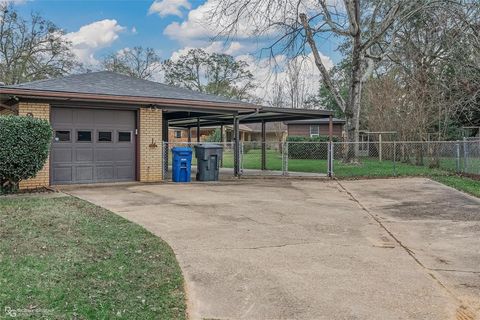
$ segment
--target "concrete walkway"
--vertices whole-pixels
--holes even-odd
[[[348,182],[347,190],[334,181],[268,179],[258,180],[223,181],[218,183],[165,184],[149,185],[123,185],[92,187],[69,187],[66,192],[107,208],[130,220],[140,224],[169,243],[175,252],[185,277],[189,304],[189,311],[191,319],[433,319],[456,319],[464,301],[432,277],[431,271],[422,266],[377,220],[378,216],[367,211],[352,197],[363,192],[370,197],[369,204],[382,195],[377,192],[394,180],[371,180],[355,187],[357,182]],[[458,193],[445,187],[449,194]],[[349,188],[355,189],[355,194],[347,192]],[[399,189],[390,191],[399,195]]]

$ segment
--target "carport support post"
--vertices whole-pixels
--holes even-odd
[[[191,127],[188,127],[188,143],[191,143]]]
[[[197,118],[197,125],[196,134],[197,138],[196,139],[198,144],[200,141],[200,118]]]
[[[261,170],[266,170],[266,124],[264,120],[262,120],[261,125]]]
[[[224,136],[224,128],[223,124],[221,125],[220,126],[220,141],[224,149],[225,149]],[[224,168],[223,167],[223,156],[220,161],[220,167]]]
[[[234,116],[234,122],[233,126],[234,134],[234,175],[239,178],[240,172],[240,151],[239,130],[239,120],[237,116]]]

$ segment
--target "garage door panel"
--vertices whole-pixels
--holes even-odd
[[[58,183],[71,183],[73,179],[72,169],[71,165],[67,167],[57,167],[53,168],[52,173],[52,180]]]
[[[118,171],[116,173],[119,180],[130,180],[134,179],[134,168],[133,170],[131,166],[117,166],[116,170]]]
[[[135,111],[63,108],[52,107],[52,125],[55,130],[69,130],[71,134],[71,141],[52,141],[52,183],[56,184],[79,183],[94,183],[100,181],[126,181],[135,179],[135,142],[134,135],[136,122]],[[119,142],[119,132],[131,132],[131,142]],[[78,131],[87,131],[82,133],[82,141],[78,141]]]
[[[135,126],[135,119],[129,116],[128,113],[117,113],[116,115],[116,119],[115,119],[118,126],[123,126],[130,127]]]
[[[74,120],[76,124],[83,125],[87,125],[94,124],[94,117],[95,111],[90,109],[75,109],[74,112]]]
[[[97,128],[103,126],[107,126],[111,125],[112,121],[112,111],[110,110],[97,110],[95,116],[94,122]]]
[[[98,166],[97,164],[96,171],[96,176],[98,180],[114,180],[115,178],[115,171],[113,166]]]
[[[95,156],[96,154],[95,161],[112,161],[116,160],[115,148],[97,148],[96,151]]]
[[[75,158],[76,162],[93,162],[94,160],[94,152],[93,148],[77,148],[76,151],[76,156]]]
[[[92,166],[77,166],[75,169],[75,175],[76,181],[81,182],[87,182],[94,181],[94,177],[93,173],[94,171],[94,167]]]
[[[71,147],[67,146],[65,147],[57,148],[52,150],[52,153],[51,157],[53,162],[57,164],[67,163],[71,163],[73,158],[72,153],[73,155],[73,151]]]
[[[115,159],[118,161],[130,161],[134,160],[134,153],[133,155],[130,151],[130,149],[123,148],[115,150],[114,155],[115,153]]]
[[[62,130],[61,126],[63,125],[67,126],[65,128],[70,128],[73,122],[73,110],[64,108],[62,109],[58,109],[54,111],[56,112],[52,112],[52,123],[55,123],[58,127],[56,128],[61,128]]]

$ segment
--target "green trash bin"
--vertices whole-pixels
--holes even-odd
[[[219,173],[220,165],[223,155],[223,146],[216,144],[200,144],[194,146],[195,150],[195,155],[197,159],[197,168],[196,181],[219,181]]]

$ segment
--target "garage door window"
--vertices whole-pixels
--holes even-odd
[[[125,131],[119,131],[118,134],[118,141],[121,142],[131,142],[131,132]]]
[[[55,142],[70,142],[70,131],[62,130],[59,130],[55,131]]]
[[[77,131],[77,142],[91,142],[92,140],[92,133],[91,131],[83,130],[81,131]]]
[[[112,132],[110,131],[99,131],[98,134],[98,142],[112,142]]]

